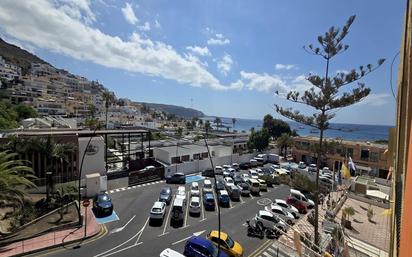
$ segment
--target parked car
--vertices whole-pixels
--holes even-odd
[[[209,240],[202,237],[196,236],[192,237],[186,241],[184,251],[184,255],[187,257],[227,257],[226,253],[222,251],[219,252],[216,246]]]
[[[250,162],[243,162],[239,164],[239,168],[242,170],[247,170],[251,168]]]
[[[243,178],[243,182],[245,182],[250,178],[249,174],[243,173],[245,174],[241,174],[242,180]]]
[[[250,168],[249,173],[250,178],[254,179],[258,179],[258,173],[255,171],[257,170],[251,169]]]
[[[242,182],[242,178],[240,174],[236,174],[233,178],[234,184],[237,185]]]
[[[227,169],[231,168],[231,165],[225,164],[227,165],[223,165],[222,168],[225,170],[229,170]]]
[[[307,212],[307,208],[306,205],[302,202],[290,196],[286,199],[287,204],[291,205],[297,209],[298,209],[299,213],[304,214],[308,213]]]
[[[220,206],[229,207],[230,205],[230,198],[227,191],[225,190],[220,190],[218,193],[218,198],[219,204]]]
[[[203,186],[203,193],[209,192],[213,192],[213,186],[210,180],[206,179],[205,181],[204,179]]]
[[[171,201],[172,197],[172,191],[171,187],[165,187],[163,188],[162,189],[160,193],[159,200],[160,201],[162,201],[166,202],[167,205],[169,205]]]
[[[170,221],[172,226],[177,225],[182,225],[184,221],[184,200],[181,198],[175,198],[173,202],[172,208],[171,211],[171,221]]]
[[[235,241],[226,233],[222,231],[220,231],[220,237],[219,235],[219,231],[215,230],[213,230],[208,234],[207,238],[211,241],[217,246],[221,245],[220,246],[220,249],[224,251],[228,256],[235,257],[243,257],[243,252],[244,252],[243,248],[239,243]]]
[[[237,186],[233,184],[234,185],[228,186],[227,185],[226,189],[231,199],[231,200],[235,201],[239,201],[240,200],[241,192],[239,188],[237,187],[239,186]]]
[[[248,183],[250,191],[253,194],[259,194],[260,192],[260,184],[258,180],[254,179],[248,179],[247,183]]]
[[[286,224],[278,218],[273,215],[272,213],[265,210],[260,210],[256,215],[254,219],[255,219],[256,223],[260,223],[259,222],[266,228],[277,228],[283,231],[284,232],[286,232],[287,228]]]
[[[101,192],[103,193],[100,193],[96,194],[93,200],[93,210],[96,216],[99,217],[104,217],[112,215],[113,211],[113,204],[111,199],[107,193]]]
[[[219,190],[224,190],[225,188],[224,183],[222,179],[218,179],[216,182],[216,189]]]
[[[182,199],[185,204],[186,204],[186,194],[185,187],[183,186],[179,186],[176,193],[176,199],[178,198]]]
[[[225,170],[224,169],[223,174],[224,179],[226,177],[230,177],[230,175],[231,175],[229,171]]]
[[[150,220],[163,220],[165,213],[166,207],[166,203],[162,201],[156,201],[153,206],[150,212]]]
[[[208,192],[203,194],[203,203],[205,210],[210,210],[214,211],[215,209],[215,201],[214,194],[212,192]]]
[[[271,163],[279,163],[280,160],[280,156],[276,154],[268,154],[267,157],[267,161]]]
[[[306,198],[300,191],[295,189],[291,189],[290,192],[290,196],[291,196],[305,204],[308,209],[310,209],[314,208],[314,202],[311,200]]]
[[[189,213],[193,215],[200,215],[201,211],[200,204],[200,198],[197,196],[191,198],[189,206]]]
[[[232,165],[232,169],[233,168],[237,171],[241,170],[240,169],[239,164],[237,163],[232,163],[231,167]]]
[[[294,217],[296,219],[300,218],[301,214],[300,216],[299,210],[295,207],[289,204],[284,200],[280,199],[275,199],[272,204],[272,205],[276,205],[281,207],[282,209],[291,213]]]
[[[298,168],[300,169],[304,169],[308,166],[305,165],[307,164],[301,161],[300,163],[299,161]]]
[[[223,173],[223,168],[220,166],[216,166],[215,169],[215,174],[218,175],[222,175]]]
[[[257,160],[253,159],[252,158],[249,162],[251,167],[255,167],[259,165],[258,164]]]
[[[180,253],[169,248],[164,249],[160,254],[160,257],[185,257],[184,255]]]
[[[259,182],[259,187],[260,191],[267,191],[267,185],[266,181],[262,179],[260,179],[256,180]]]
[[[214,170],[209,168],[207,169],[203,171],[202,171],[201,175],[202,173],[202,176],[207,177],[214,177]]]
[[[281,219],[283,221],[289,224],[289,225],[293,225],[295,223],[295,219],[293,215],[289,212],[282,209],[282,207],[275,205],[271,204],[273,205],[267,206],[266,205],[265,210],[270,212]]]
[[[249,196],[250,194],[249,185],[247,183],[241,182],[243,183],[238,184],[238,186],[240,190],[242,196]]]
[[[166,183],[175,184],[185,184],[186,182],[186,178],[184,174],[182,173],[175,173],[166,177]]]
[[[200,191],[198,182],[192,182],[191,187],[190,195],[193,196],[200,196]]]
[[[234,182],[232,178],[230,177],[225,177],[224,179],[224,183],[226,188],[230,186],[234,185]]]
[[[310,164],[308,168],[308,171],[311,172],[317,172],[317,168],[316,164]]]

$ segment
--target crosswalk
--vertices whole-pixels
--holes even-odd
[[[258,255],[255,257],[289,257],[290,255],[285,253],[280,250],[278,245],[276,243],[276,241],[270,245],[262,252]]]
[[[160,183],[164,183],[165,181],[166,180],[161,180],[159,181],[151,182],[143,184],[132,186],[120,188],[115,189],[107,191],[112,194],[115,193],[124,191],[137,188],[144,187],[150,185],[158,184]]]

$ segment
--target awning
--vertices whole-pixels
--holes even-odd
[[[372,168],[369,167],[356,164],[354,165],[356,165],[356,169],[359,170],[365,171],[369,172],[372,171]]]
[[[371,196],[377,198],[387,200],[389,200],[389,195],[386,194],[378,190],[366,190],[366,194],[367,196]]]

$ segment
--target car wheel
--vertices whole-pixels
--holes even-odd
[[[287,220],[287,222],[291,227],[293,224],[291,220]]]

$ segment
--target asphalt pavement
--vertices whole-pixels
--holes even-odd
[[[46,256],[90,256],[97,257],[120,256],[159,256],[160,252],[166,248],[170,248],[183,253],[185,241],[193,235],[207,236],[210,231],[218,228],[217,208],[213,211],[205,211],[203,207],[198,217],[189,216],[188,206],[189,200],[185,208],[185,217],[183,225],[177,228],[170,226],[170,215],[171,205],[167,207],[165,217],[162,224],[150,224],[149,217],[150,210],[154,202],[158,199],[160,190],[167,185],[163,182],[153,184],[143,187],[137,187],[110,194],[119,220],[104,224],[108,231],[107,235],[96,241],[90,242],[74,249],[70,248],[62,248],[48,252]],[[269,187],[267,192],[261,192],[260,196],[243,197],[237,202],[231,201],[229,208],[221,208],[221,217],[222,231],[227,233],[244,247],[244,256],[248,256],[264,243],[266,239],[251,238],[247,236],[245,223],[247,219],[252,219],[259,210],[276,198],[285,199],[289,194],[289,188],[284,185],[275,185],[273,188]],[[189,199],[190,185],[186,184],[187,199]],[[179,185],[171,185],[174,194]],[[203,186],[202,179],[199,183],[201,189]]]

